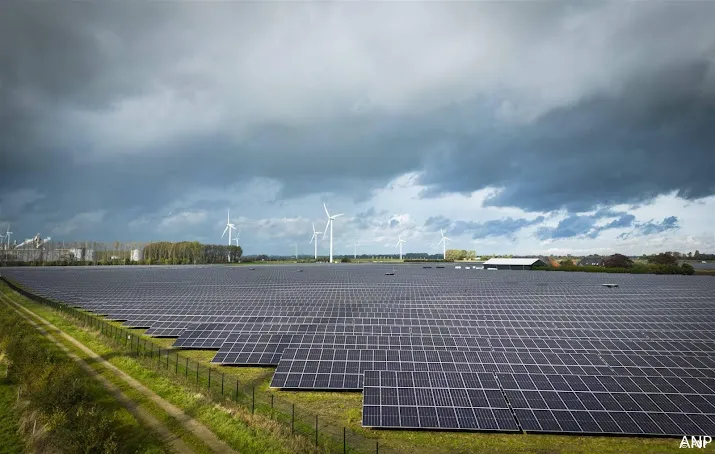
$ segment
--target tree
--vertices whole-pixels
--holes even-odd
[[[569,266],[573,266],[573,261],[568,259],[564,259],[566,260],[561,260],[559,263],[560,266],[565,266],[565,267]]]
[[[694,267],[691,265],[687,263],[683,263],[681,266],[682,272],[683,274],[688,275],[693,275],[695,272]]]
[[[664,253],[661,253],[651,257],[648,259],[649,263],[652,263],[664,265],[677,265],[678,259],[672,254],[668,252]]]
[[[687,256],[689,257],[687,258],[692,258],[693,255],[692,252],[688,252]]]
[[[445,254],[446,256],[446,260],[450,260],[452,261],[459,260],[463,260],[467,255],[467,250],[448,249]]]
[[[604,266],[610,268],[629,268],[633,266],[633,261],[628,257],[624,255],[620,254],[615,254],[608,257],[604,260]]]

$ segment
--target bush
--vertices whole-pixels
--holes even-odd
[[[681,270],[682,274],[687,275],[692,275],[696,272],[693,266],[687,263],[683,263],[681,266]]]
[[[350,262],[353,260],[348,257],[345,257],[341,258],[340,262],[343,263],[352,263]]]
[[[604,260],[604,266],[607,268],[631,268],[633,265],[633,261],[628,257],[624,255],[620,254],[615,254],[608,257]]]
[[[650,263],[662,265],[677,265],[678,259],[670,253],[661,253],[656,255],[649,258],[648,261]]]

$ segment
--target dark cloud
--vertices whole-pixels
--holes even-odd
[[[609,209],[599,209],[592,215],[571,215],[560,221],[556,227],[552,228],[546,227],[542,227],[537,230],[537,237],[542,240],[550,239],[583,238],[595,239],[604,231],[611,229],[624,228],[632,226],[635,220],[635,216],[625,213],[615,212]],[[598,226],[597,224],[600,219],[616,217],[618,218],[604,225]]]
[[[312,53],[295,57],[294,66],[264,66],[254,80],[219,85],[241,72],[234,65],[256,66],[251,48],[266,41],[287,41],[307,30],[292,27],[287,35],[273,36],[275,25],[300,24],[309,16],[307,6],[120,4],[89,4],[5,2],[0,10],[0,186],[0,193],[10,194],[21,188],[42,195],[26,204],[3,202],[2,218],[50,227],[81,213],[104,213],[102,235],[119,235],[128,221],[164,208],[178,198],[203,188],[245,184],[255,177],[273,178],[282,185],[276,199],[285,200],[308,194],[333,192],[362,202],[393,177],[411,171],[423,171],[420,181],[430,188],[426,194],[467,193],[489,186],[504,188],[486,203],[541,212],[562,209],[580,213],[598,206],[642,202],[673,191],[690,200],[714,194],[715,142],[715,37],[711,25],[715,5],[708,2],[649,6],[622,30],[604,31],[605,55],[624,55],[623,60],[605,58],[603,67],[615,67],[612,86],[573,82],[575,94],[554,110],[547,101],[543,114],[530,123],[496,121],[495,114],[506,99],[524,105],[575,64],[576,52],[555,61],[536,58],[527,77],[509,54],[548,38],[575,11],[588,15],[601,7],[532,4],[528,6],[429,6],[439,17],[454,20],[442,28],[472,30],[472,21],[486,9],[509,28],[489,31],[504,42],[507,63],[492,68],[510,89],[496,90],[487,82],[488,72],[452,83],[426,81],[440,65],[443,48],[421,51],[415,61],[428,61],[429,72],[404,60],[398,84],[370,85],[372,79],[386,79],[393,71],[374,72],[416,46],[409,42],[367,60],[365,66],[350,66],[363,55],[349,39],[337,40],[346,61],[311,60]],[[479,238],[512,234],[531,221],[507,218],[483,223],[452,225]],[[126,100],[151,99],[145,108],[158,111],[144,123],[111,124]],[[550,234],[560,237],[598,234],[593,219],[572,216]],[[188,121],[175,120],[174,104],[163,105],[165,91],[184,103],[209,98],[206,108],[189,109]],[[351,16],[351,6],[325,6],[337,23]],[[356,28],[353,35],[385,47],[393,42]],[[621,214],[605,228],[629,227],[635,220]],[[281,91],[284,80],[303,80],[296,91]],[[450,220],[430,217],[428,227],[445,228]],[[326,63],[321,71],[302,73],[308,63]],[[217,203],[207,199],[185,208],[211,208]],[[414,82],[416,97],[410,98],[399,90]],[[205,116],[214,114],[222,119],[201,128]],[[290,60],[291,55],[275,55],[260,63]],[[553,35],[555,47],[569,42],[569,36]],[[364,110],[349,110],[358,98],[366,100]],[[644,233],[664,226],[658,223],[639,227]],[[357,15],[367,24],[375,22],[367,12]],[[268,101],[276,102],[269,110],[257,112]],[[370,223],[357,219],[356,226],[365,230]],[[383,103],[370,104],[369,99],[381,95]],[[316,99],[302,98],[315,87]],[[446,43],[455,43],[452,35],[443,34]],[[333,82],[348,79],[347,89]],[[514,43],[499,34],[518,36]],[[318,36],[315,43],[326,44],[324,36]],[[252,99],[255,90],[266,95]],[[398,18],[406,16],[402,4]]]
[[[672,230],[676,230],[680,228],[678,218],[675,216],[665,217],[662,222],[654,222],[653,220],[643,223],[636,223],[633,231],[624,233],[619,236],[619,238],[624,239],[635,236],[647,236]]]
[[[445,217],[441,216],[430,216],[425,222],[424,226],[432,230],[432,231],[436,231],[442,229],[448,229],[451,223],[451,220]]]
[[[532,220],[522,219],[514,219],[510,217],[482,222],[461,221],[463,220],[452,221],[442,216],[428,218],[424,226],[434,230],[444,229],[446,234],[457,236],[465,234],[470,234],[473,239],[481,239],[489,237],[506,237],[513,238],[515,234],[524,228],[542,223],[545,218],[540,216]]]
[[[468,192],[488,186],[504,187],[503,191],[485,202],[493,206],[512,206],[541,212],[564,208],[574,212],[588,211],[596,206],[639,202],[674,191],[683,198],[696,199],[715,194],[715,182],[711,175],[715,162],[712,146],[715,140],[715,66],[711,60],[686,63],[651,74],[643,74],[629,82],[620,94],[612,96],[594,96],[567,107],[556,109],[528,126],[512,127],[511,131],[496,135],[464,136],[455,140],[447,155],[450,164],[440,167],[429,166],[420,180],[430,188],[425,197],[447,192]]]

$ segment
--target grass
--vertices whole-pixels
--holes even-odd
[[[9,383],[4,377],[4,370],[1,370],[2,374],[0,381],[0,454],[21,454],[25,452],[25,444],[19,432],[19,414],[15,408],[15,404],[17,393],[16,388]]]
[[[361,427],[361,414],[362,394],[353,392],[294,392],[268,389],[273,368],[238,367],[216,366],[219,371],[238,377],[241,383],[254,383],[258,391],[266,391],[296,404],[297,413],[302,409],[318,414],[321,420],[328,421],[338,426],[344,425],[355,432],[380,440],[380,446],[389,446],[394,452],[408,452],[416,454],[489,452],[494,453],[587,453],[620,454],[624,452],[633,453],[663,453],[676,451],[680,440],[657,438],[579,436],[430,431],[390,430],[365,429]],[[183,408],[190,408],[196,405],[204,410],[198,412],[201,421],[213,430],[220,431],[232,422],[223,418],[231,414],[225,409],[223,415],[211,413],[206,407],[210,404],[188,400],[182,404],[177,404],[179,397],[186,398],[187,392],[176,389],[176,385],[151,370],[132,364],[133,360],[122,357],[122,366],[115,364],[143,382],[147,380],[159,394]],[[77,332],[83,330],[71,324],[46,307],[25,301],[31,308],[58,325],[62,322],[62,329],[72,330],[72,335],[83,342],[98,343],[97,338]],[[189,350],[181,354],[206,363],[212,359],[216,352]],[[166,347],[172,346],[174,339],[152,339]],[[233,416],[239,419],[247,417],[238,410]],[[221,420],[213,421],[210,415],[214,415]],[[143,330],[135,330],[140,336]],[[266,449],[265,452],[279,452]]]
[[[11,290],[3,282],[2,289],[4,294],[41,316],[147,387],[203,424],[238,452],[245,453],[279,453],[311,452],[309,445],[305,440],[285,434],[274,422],[260,416],[252,416],[236,409],[219,406],[207,399],[203,394],[190,390],[158,371],[147,367],[135,359],[124,355],[108,344],[108,340],[89,330],[77,326],[70,320],[46,306],[30,301]],[[153,403],[121,381],[112,377],[112,373],[104,375],[130,397],[166,425],[199,453],[210,452],[206,446]],[[73,349],[73,352],[86,359],[83,352]],[[72,346],[67,342],[68,349]]]
[[[171,452],[153,431],[147,428],[139,421],[125,408],[104,388],[97,381],[89,380],[89,386],[85,389],[90,397],[89,403],[99,406],[112,417],[112,427],[120,441],[119,452],[128,452],[148,454],[155,454]],[[20,438],[19,444],[16,439],[21,436],[17,431],[22,417],[27,421],[32,421],[33,417],[27,415],[23,416],[14,405],[18,390],[3,377],[0,381],[0,453],[8,452],[24,452],[24,441]],[[13,316],[12,309],[3,302],[0,302],[0,316]],[[32,328],[31,334],[41,340],[43,336]],[[60,348],[51,343],[47,342],[46,348],[52,350]],[[60,352],[61,356],[65,356],[65,352]]]

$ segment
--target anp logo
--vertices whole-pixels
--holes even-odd
[[[683,436],[679,448],[705,448],[708,444],[712,442],[712,436],[691,436],[689,441],[687,436]]]

